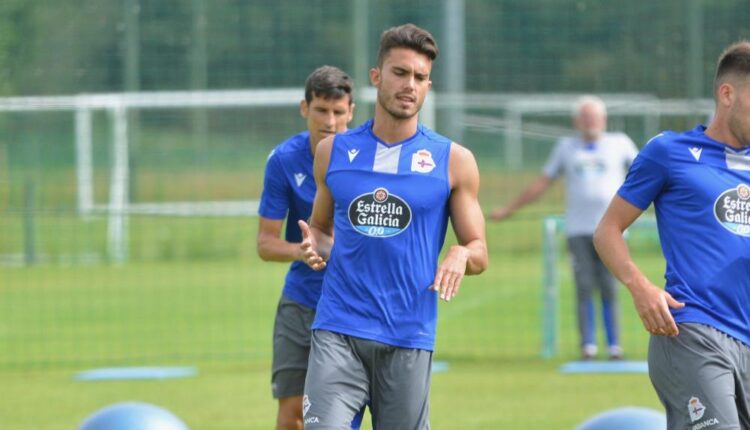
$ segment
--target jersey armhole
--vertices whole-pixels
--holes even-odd
[[[336,143],[340,135],[334,135],[331,145],[330,154],[327,167],[324,176],[323,180],[325,185],[328,186],[328,179],[331,173],[331,169],[334,163],[334,157],[336,157]],[[315,175],[314,168],[313,166],[313,175]]]
[[[451,158],[452,146],[456,143],[450,140],[448,144],[445,167],[444,177],[448,195],[452,194],[452,188],[450,168]]]

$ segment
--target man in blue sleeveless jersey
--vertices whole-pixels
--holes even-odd
[[[488,264],[483,215],[478,202],[479,175],[475,159],[468,150],[418,123],[417,115],[431,85],[430,70],[439,50],[430,32],[409,24],[386,30],[381,37],[377,67],[370,70],[370,79],[378,91],[374,119],[351,131],[323,140],[316,151],[314,171],[318,187],[310,227],[301,221],[306,262],[315,269],[327,268],[313,329],[313,338],[303,404],[305,429],[344,429],[357,411],[369,400],[375,428],[394,430],[429,429],[428,408],[431,360],[435,334],[437,296],[449,301],[458,293],[463,276],[481,273]],[[451,246],[441,264],[437,263],[450,217],[459,245]]]
[[[300,112],[307,122],[307,130],[291,137],[276,147],[268,158],[259,211],[259,224],[257,242],[257,252],[264,261],[292,262],[276,313],[273,340],[272,393],[279,403],[276,429],[302,429],[302,398],[310,346],[311,326],[321,289],[323,273],[313,271],[303,262],[299,246],[302,236],[296,221],[310,217],[316,188],[313,173],[313,155],[318,144],[323,138],[346,130],[353,114],[352,81],[343,71],[331,66],[324,66],[315,70],[307,79],[305,85],[305,99],[300,102]],[[285,237],[280,238],[284,218],[288,219]]]
[[[598,226],[594,238],[596,248],[605,263],[631,292],[635,306],[646,329],[652,334],[649,345],[649,371],[651,380],[666,410],[669,429],[750,429],[750,245],[750,42],[744,41],[730,46],[719,58],[714,85],[715,115],[708,127],[700,126],[684,133],[664,132],[651,140],[636,159],[627,177]],[[666,263],[666,288],[661,289],[648,280],[631,259],[621,233],[653,202],[655,207],[659,234]]]

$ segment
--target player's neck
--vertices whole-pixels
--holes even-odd
[[[310,144],[309,146],[310,148],[311,153],[314,157],[316,150],[317,146],[319,142],[320,141],[314,142],[311,138],[309,142]]]
[[[744,146],[731,131],[725,121],[717,113],[717,116],[705,130],[705,135],[718,142],[723,143],[731,147],[739,149],[745,148],[745,144]]]
[[[416,133],[418,125],[418,114],[406,119],[397,118],[387,112],[378,105],[376,108],[372,130],[373,134],[385,143],[391,144],[403,141],[411,137]]]

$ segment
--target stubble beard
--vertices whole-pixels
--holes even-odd
[[[412,118],[418,114],[421,108],[422,104],[417,102],[415,105],[415,109],[413,112],[394,109],[390,107],[388,101],[397,102],[395,95],[389,99],[388,99],[380,93],[379,93],[377,98],[380,105],[386,112],[394,118],[400,120],[407,120]]]

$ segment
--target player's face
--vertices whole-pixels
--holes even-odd
[[[418,113],[431,86],[430,76],[432,61],[425,55],[408,48],[394,48],[389,51],[380,67],[371,69],[370,75],[373,85],[378,88],[378,104],[393,117],[399,119],[408,119],[413,117]]]
[[[325,137],[347,130],[347,124],[352,120],[354,104],[350,103],[350,98],[346,96],[339,98],[325,98],[314,96],[309,104],[304,99],[300,104],[300,110],[301,114],[307,121],[307,125],[310,135],[311,144],[314,150],[315,146]]]
[[[604,132],[606,128],[606,114],[602,111],[600,107],[594,104],[584,104],[581,108],[575,120],[575,125],[576,127],[587,141],[596,141]]]
[[[750,78],[740,82],[735,85],[735,96],[729,111],[729,128],[731,132],[738,141],[741,146],[750,146]]]

